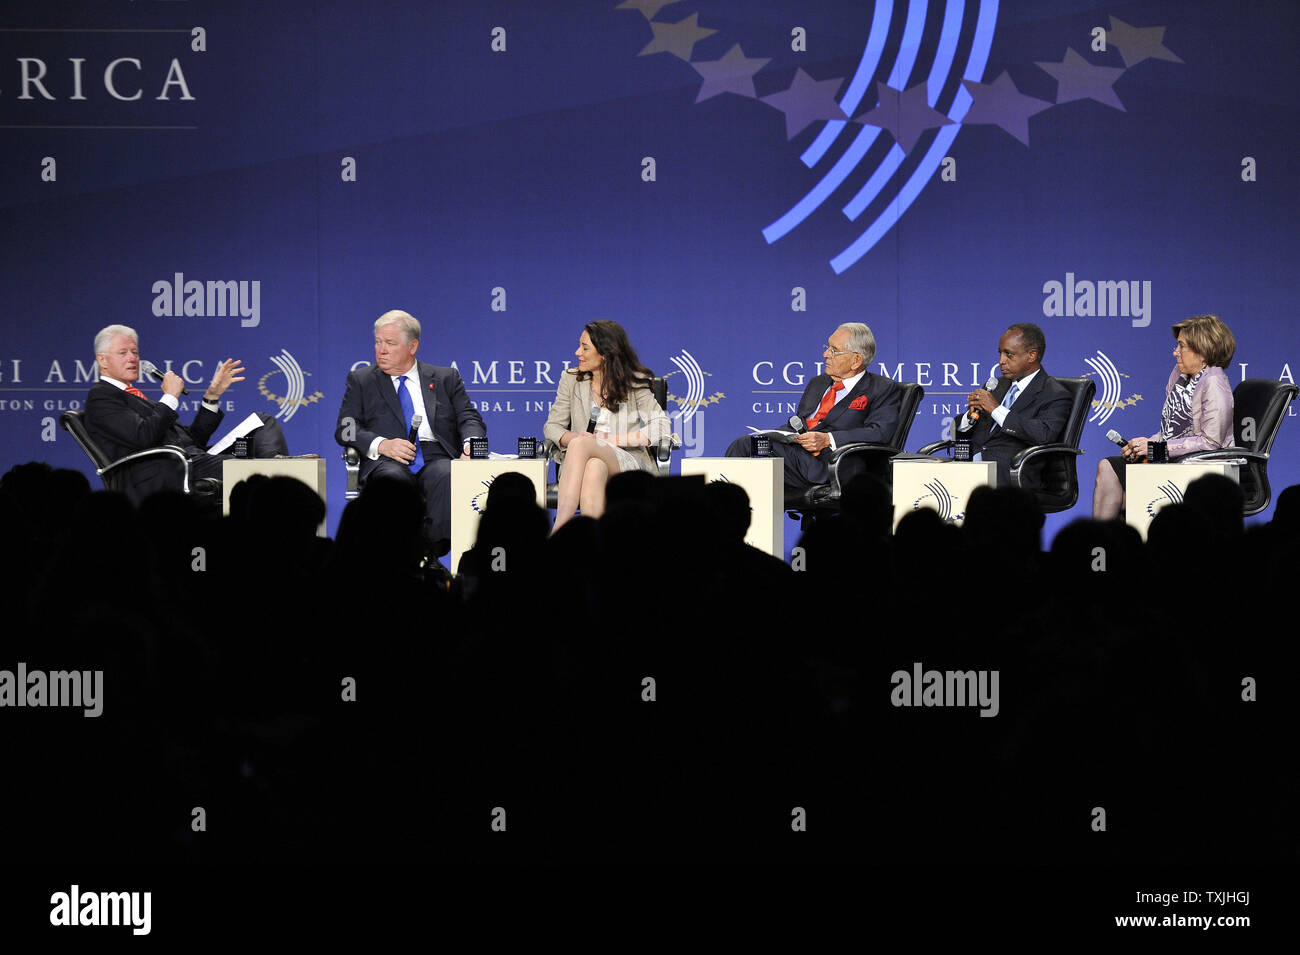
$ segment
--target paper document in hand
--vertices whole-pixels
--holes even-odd
[[[261,418],[255,413],[251,413],[248,417],[243,420],[223,438],[209,449],[208,453],[212,455],[219,455],[231,446],[236,439],[247,435],[263,424]]]
[[[777,429],[761,430],[748,426],[751,431],[755,434],[768,435],[771,439],[780,443],[789,444],[796,443],[799,437],[798,434],[790,431]]]

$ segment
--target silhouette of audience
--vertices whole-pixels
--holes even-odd
[[[4,787],[8,845],[72,861],[234,862],[422,859],[525,862],[616,861],[845,861],[949,858],[954,846],[979,859],[1033,863],[1277,862],[1295,857],[1300,831],[1287,798],[1298,773],[1269,735],[1288,718],[1284,694],[1247,686],[1294,667],[1294,640],[1270,627],[1296,568],[1300,486],[1281,491],[1273,521],[1243,529],[1237,485],[1203,477],[1154,518],[1146,543],[1125,523],[1076,520],[1042,550],[1043,517],[1032,497],[1014,488],[976,492],[960,528],[923,509],[894,521],[887,484],[863,474],[845,486],[841,514],[811,522],[786,562],[744,543],[752,518],[746,492],[734,484],[629,472],[611,477],[601,519],[577,517],[553,534],[529,480],[505,473],[490,486],[476,542],[450,574],[422,563],[420,498],[411,485],[375,480],[344,511],[334,541],[317,535],[325,507],[302,483],[277,477],[236,485],[228,518],[201,509],[182,494],[160,493],[139,505],[91,487],[82,474],[32,462],[0,476],[0,513],[10,536],[0,579],[11,615],[0,669],[103,670],[103,716],[34,707],[6,709],[10,765],[23,767],[25,785]],[[987,720],[971,708],[894,706],[891,676],[912,669],[999,671],[999,714]],[[1105,839],[1092,838],[1092,808],[1103,806],[1114,824]],[[223,821],[204,833],[190,826],[197,805]],[[807,811],[809,831],[792,839],[793,809]],[[512,836],[493,839],[499,809]],[[1243,785],[1237,764],[1268,785]]]

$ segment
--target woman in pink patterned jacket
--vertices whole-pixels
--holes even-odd
[[[1105,520],[1117,518],[1124,506],[1125,464],[1146,460],[1151,442],[1165,441],[1170,461],[1197,451],[1212,450],[1233,446],[1233,391],[1224,369],[1232,362],[1236,345],[1232,331],[1215,315],[1203,315],[1189,318],[1171,327],[1178,344],[1173,353],[1176,363],[1168,381],[1159,434],[1131,439],[1124,447],[1121,456],[1108,457],[1099,462],[1093,500],[1093,517]]]

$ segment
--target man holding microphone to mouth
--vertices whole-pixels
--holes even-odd
[[[971,439],[972,460],[996,461],[999,487],[1010,484],[1010,462],[1016,454],[1030,446],[1058,442],[1062,437],[1071,409],[1071,394],[1044,370],[1041,364],[1046,345],[1043,331],[1035,323],[1013,323],[1003,334],[998,345],[999,367],[1003,376],[993,389],[980,388],[968,394],[968,410],[958,423],[958,431]],[[1031,470],[1021,474],[1021,484],[1032,487],[1038,482],[1038,470]]]

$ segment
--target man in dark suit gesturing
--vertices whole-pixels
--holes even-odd
[[[1071,394],[1042,369],[1041,361],[1045,350],[1045,337],[1038,325],[1026,322],[1010,325],[999,341],[999,366],[1003,376],[992,393],[980,387],[968,396],[968,411],[958,423],[958,431],[970,436],[973,459],[997,462],[999,486],[1010,483],[1010,461],[1017,453],[1033,445],[1053,443],[1062,438],[1072,405]],[[1036,485],[1036,473],[1032,468],[1022,476],[1022,485]]]
[[[805,422],[808,431],[791,444],[773,442],[773,453],[784,458],[784,478],[787,498],[801,494],[810,486],[829,482],[830,476],[827,460],[834,450],[849,442],[888,443],[897,428],[902,390],[890,379],[865,370],[876,353],[875,339],[868,325],[854,322],[841,325],[830,338],[823,351],[825,373],[811,379],[797,406],[797,413]],[[726,456],[750,456],[750,436],[742,436],[731,443]]]
[[[354,447],[361,456],[361,481],[383,476],[418,483],[424,496],[427,513],[425,535],[436,557],[450,550],[450,463],[454,458],[467,457],[470,437],[486,437],[485,424],[469,399],[458,370],[415,361],[421,333],[420,323],[406,311],[394,310],[382,314],[374,324],[375,364],[349,373],[335,435],[340,445]],[[415,444],[408,439],[415,414],[422,418]]]
[[[179,446],[190,460],[191,481],[220,478],[225,455],[210,455],[204,452],[224,416],[217,401],[234,382],[244,381],[242,362],[228,358],[218,366],[203,396],[203,402],[189,428],[179,423],[177,411],[185,382],[171,370],[163,375],[161,399],[154,401],[133,385],[140,373],[138,334],[125,325],[110,325],[99,331],[93,341],[100,380],[89,390],[85,407],[85,425],[91,437],[112,461],[134,453],[167,445]],[[161,456],[142,459],[129,466],[128,497],[137,502],[163,488],[181,489],[182,470],[177,459]],[[283,433],[273,417],[261,413],[263,425],[252,432],[255,457],[270,457],[289,453]]]

